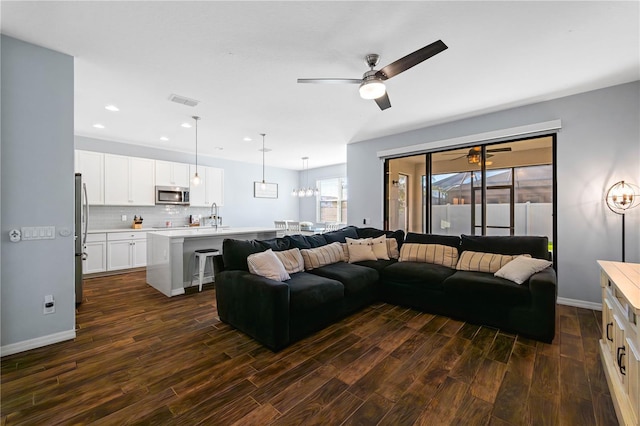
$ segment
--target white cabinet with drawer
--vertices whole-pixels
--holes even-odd
[[[146,232],[116,232],[107,234],[107,267],[108,271],[141,267],[146,266],[146,253],[147,247]]]
[[[106,233],[98,233],[96,234],[88,234],[84,250],[87,255],[83,262],[83,274],[97,273],[106,271]]]
[[[640,341],[639,323],[640,311],[640,264],[605,261],[597,261],[601,269],[600,283],[602,288],[603,307],[602,318],[603,324],[600,345],[600,352],[611,396],[619,423],[623,425],[640,425]]]

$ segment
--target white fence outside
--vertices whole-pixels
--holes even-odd
[[[547,236],[551,242],[553,234],[552,203],[532,203],[515,203],[515,228],[514,235]],[[432,232],[436,234],[451,235],[471,234],[471,204],[455,205],[448,204],[432,206]],[[509,204],[488,204],[487,209],[487,226],[509,226]],[[509,229],[487,229],[487,235],[509,235]],[[478,225],[480,224],[481,206],[476,206],[476,220]],[[478,227],[476,234],[480,234]]]

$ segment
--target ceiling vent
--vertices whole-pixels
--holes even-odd
[[[192,107],[198,105],[199,101],[182,96],[173,94],[171,94],[169,98],[170,101]]]

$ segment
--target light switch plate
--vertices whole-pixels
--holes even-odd
[[[55,239],[56,233],[55,226],[41,226],[37,227],[21,227],[22,241],[32,240]]]

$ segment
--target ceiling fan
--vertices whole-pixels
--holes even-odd
[[[450,160],[456,160],[465,157],[467,158],[469,164],[480,164],[481,156],[481,147],[472,147],[467,154],[462,155]],[[512,150],[511,147],[504,147],[500,148],[495,148],[491,149],[491,148],[486,149],[486,153],[499,152],[509,152]],[[445,153],[445,155],[457,155],[454,153]],[[487,153],[487,158],[494,156]]]
[[[384,110],[391,107],[390,101],[385,86],[384,81],[389,79],[405,71],[439,53],[449,48],[440,39],[393,62],[379,70],[373,69],[379,63],[379,55],[375,54],[366,55],[365,61],[370,68],[361,79],[328,78],[314,79],[297,79],[298,83],[341,84],[360,84],[359,93],[362,98],[375,100],[380,109]]]

